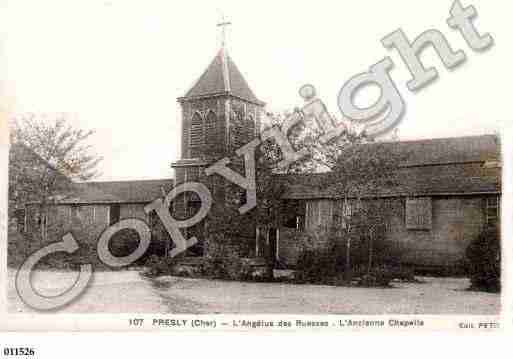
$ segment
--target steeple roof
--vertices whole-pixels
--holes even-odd
[[[178,99],[180,101],[215,95],[231,95],[256,104],[263,105],[264,103],[258,100],[241,73],[225,49],[221,48],[206,70],[184,96]]]

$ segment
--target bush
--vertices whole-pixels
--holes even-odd
[[[89,243],[79,243],[79,247],[78,250],[71,254],[63,252],[55,252],[44,258],[38,264],[42,265],[42,268],[49,269],[71,270],[78,271],[81,265],[92,264],[94,270],[110,268],[100,261],[96,252],[96,246]]]
[[[229,246],[220,245],[205,258],[201,266],[200,271],[201,275],[205,276],[212,279],[235,280],[247,280],[252,278],[253,271],[251,265],[245,260],[239,257],[237,253]]]
[[[113,235],[109,242],[109,250],[112,255],[116,257],[123,257],[127,256],[131,254],[138,248],[140,240],[138,234],[134,230],[128,229],[122,229]]]
[[[212,279],[233,280],[241,281],[252,280],[258,280],[256,273],[256,269],[252,266],[250,260],[240,257],[238,247],[225,242],[209,245],[208,255],[203,257],[193,267],[187,265],[180,261],[183,256],[172,258],[160,257],[156,255],[152,255],[145,263],[146,269],[142,274],[151,277],[156,277],[162,275],[167,275],[191,277],[204,277]]]
[[[337,256],[332,251],[325,249],[304,249],[300,255],[296,267],[296,273],[295,278],[297,282],[302,283],[329,284],[337,274]]]
[[[29,247],[29,241],[24,238],[21,234],[15,231],[8,231],[8,254],[7,256],[8,266],[12,268],[17,268],[21,266],[25,260],[29,255],[31,250]]]
[[[386,287],[390,285],[390,283],[393,279],[392,273],[381,268],[376,268],[371,271],[361,276],[358,282],[358,285],[366,287]]]
[[[498,229],[494,227],[488,227],[483,230],[476,239],[471,242],[467,248],[466,253],[466,257],[468,261],[468,267],[471,283],[471,289],[493,292],[500,292],[500,273],[501,269],[500,258],[500,241]]]
[[[333,234],[326,234],[327,238],[316,238],[312,245],[312,238],[302,235],[303,248],[297,261],[295,280],[300,283],[347,285],[355,284],[365,286],[376,286],[381,287],[388,286],[392,280],[415,281],[413,269],[401,266],[401,258],[403,251],[399,244],[386,240],[373,240],[372,270],[368,270],[369,259],[369,241],[364,238],[354,237],[351,243],[350,258],[350,270],[346,271],[346,254],[347,236],[343,237]],[[314,243],[323,243],[324,245],[316,248]]]
[[[407,268],[400,266],[390,266],[384,265],[374,267],[369,271],[367,268],[361,267],[361,269],[353,272],[353,276],[359,286],[370,287],[388,287],[393,280],[398,280],[403,281],[414,282],[415,280],[413,268]]]
[[[151,255],[147,260],[145,264],[146,268],[142,274],[149,277],[157,277],[163,275],[170,275],[174,274],[174,269],[176,262],[175,258],[165,257],[160,257],[156,255]]]

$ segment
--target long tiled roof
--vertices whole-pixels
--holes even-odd
[[[500,168],[486,168],[485,163],[500,161],[500,151],[497,137],[490,135],[452,138],[436,139],[359,145],[363,146],[372,146],[370,151],[365,152],[371,154],[373,147],[378,151],[386,147],[396,155],[402,155],[403,160],[396,173],[394,186],[375,187],[369,195],[388,196],[473,194],[480,193],[500,193]],[[342,196],[336,184],[331,184],[336,181],[332,173],[323,173],[299,175],[288,175],[284,178],[287,188],[284,198],[291,199],[338,198]]]
[[[179,98],[179,100],[185,100],[223,94],[230,95],[258,104],[263,104],[255,95],[249,86],[241,73],[225,49],[221,49],[205,71],[185,95],[184,97]]]
[[[392,186],[385,186],[373,190],[372,195],[387,196],[477,194],[475,193],[500,193],[500,168],[486,168],[485,162],[495,163],[500,160],[499,144],[495,135],[478,136],[385,143],[359,145],[368,147],[377,151],[387,147],[395,154],[406,154],[403,162],[398,169],[397,182]],[[57,203],[143,203],[150,202],[168,192],[174,185],[173,179],[153,180],[76,183],[74,193],[60,199]],[[285,181],[287,189],[283,197],[290,199],[341,198],[336,185],[325,185],[333,182],[333,173],[316,173],[318,174],[285,175],[279,176]]]
[[[61,197],[57,202],[61,204],[109,203],[145,203],[150,202],[158,198],[163,196],[164,193],[168,193],[173,187],[174,183],[174,179],[159,179],[155,180],[120,181],[98,182],[88,182],[75,184],[73,193],[66,196]]]
[[[406,154],[406,158],[401,166],[419,166],[449,164],[471,162],[480,162],[492,158],[496,158],[499,154],[498,138],[493,135],[482,135],[480,136],[469,136],[446,138],[425,139],[417,140],[382,143],[372,143],[367,146],[383,146],[394,154]]]

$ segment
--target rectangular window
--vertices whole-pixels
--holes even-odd
[[[422,198],[410,198],[406,199],[405,214],[405,220],[406,228],[410,230],[432,230],[432,201],[430,197],[424,197]]]
[[[37,223],[39,227],[42,240],[46,240],[47,236],[47,214],[45,213],[38,212],[37,215]]]
[[[149,214],[149,228],[153,230],[157,225],[159,221],[159,218],[156,212],[157,211],[151,211]]]
[[[305,202],[296,200],[289,200],[284,203],[281,217],[282,221],[282,225],[286,228],[290,228],[295,229],[299,231],[304,231],[305,227],[305,215],[306,209]]]
[[[497,225],[499,221],[500,215],[500,201],[498,196],[493,196],[491,197],[487,197],[486,200],[486,209],[485,207],[486,215],[486,224],[489,225]]]
[[[42,222],[43,228],[42,233],[43,231],[43,237],[46,241],[47,237],[48,231],[48,215],[45,213],[43,216]]]
[[[241,206],[247,203],[247,199],[246,190],[242,189],[239,193],[239,198],[238,202],[239,206]]]
[[[109,225],[112,225],[120,221],[120,204],[111,204],[109,210]]]
[[[191,217],[198,213],[201,208],[201,201],[195,200],[196,199],[192,199],[188,201],[187,206],[187,213],[189,217]]]
[[[71,208],[71,216],[73,222],[73,220],[80,221],[81,219],[81,207],[78,205],[72,205]]]
[[[333,225],[337,228],[347,229],[349,227],[352,217],[359,212],[363,208],[363,204],[361,200],[351,199],[337,200],[334,205],[333,216]]]

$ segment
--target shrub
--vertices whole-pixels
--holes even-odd
[[[203,262],[201,265],[199,275],[213,279],[234,280],[244,281],[251,280],[263,280],[265,276],[259,274],[257,268],[253,267],[250,260],[243,256],[251,256],[246,247],[250,241],[246,238],[218,232],[215,232],[210,234],[206,240],[205,247],[207,255],[203,257]]]
[[[139,238],[138,234],[134,230],[128,229],[122,229],[114,234],[111,238],[109,242],[109,250],[112,255],[116,257],[123,257],[127,256],[131,254],[138,248],[139,242]]]
[[[328,284],[337,274],[337,256],[331,251],[327,249],[304,249],[300,255],[296,267],[296,273],[295,280],[301,283],[309,283]]]
[[[369,261],[369,238],[354,236],[351,241],[350,252],[350,270],[346,269],[347,243],[349,236],[335,233],[327,233],[324,238],[319,234],[309,236],[304,234],[299,237],[303,246],[297,262],[295,280],[300,283],[310,283],[344,285],[356,284],[366,286],[388,286],[393,279],[415,281],[413,270],[402,266],[401,261],[403,250],[400,245],[388,240],[375,239],[372,244],[372,255],[371,270],[368,269]]]
[[[205,258],[200,268],[200,273],[204,276],[214,279],[233,280],[247,280],[252,278],[252,269],[250,264],[236,253],[230,246],[224,245],[220,245]]]
[[[496,292],[500,291],[500,272],[501,268],[500,261],[500,241],[498,229],[494,227],[488,227],[483,230],[476,239],[471,242],[467,248],[466,253],[466,257],[468,261],[468,267],[471,283],[471,289],[481,290],[485,291]]]
[[[30,252],[29,244],[30,242],[24,238],[21,234],[15,231],[8,231],[8,253],[7,258],[9,267],[16,268],[20,267],[28,256]]]
[[[413,267],[409,267],[400,266],[396,267],[391,267],[390,269],[392,272],[393,279],[396,279],[401,281],[412,282],[418,282],[418,281],[415,277],[415,272]]]
[[[353,272],[353,277],[356,279],[356,283],[360,286],[369,287],[388,287],[393,280],[407,281],[411,282],[415,281],[414,272],[412,268],[407,268],[400,266],[393,266],[383,265],[374,267],[370,271],[365,267],[360,267],[360,269]]]
[[[74,270],[79,270],[81,265],[90,264],[97,270],[101,268],[104,269],[108,267],[100,261],[96,252],[96,245],[88,243],[79,243],[79,247],[78,250],[71,254],[63,252],[55,252],[48,256],[43,258],[40,262],[44,268],[49,269]]]
[[[358,281],[358,285],[366,287],[385,287],[389,286],[393,278],[392,274],[388,271],[381,268],[376,268],[371,271],[362,275]]]
[[[174,274],[174,269],[176,262],[175,258],[165,257],[160,257],[156,255],[151,255],[147,260],[145,264],[146,269],[142,274],[149,277],[156,277],[167,274],[170,275]]]

